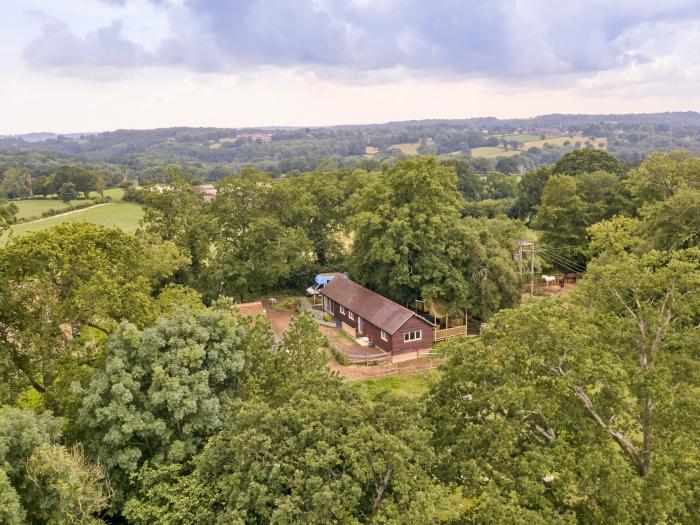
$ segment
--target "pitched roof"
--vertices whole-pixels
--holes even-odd
[[[390,334],[394,333],[408,320],[415,315],[412,311],[344,277],[336,277],[320,291],[321,294],[342,305],[372,324]]]

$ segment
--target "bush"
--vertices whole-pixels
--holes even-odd
[[[342,366],[348,366],[350,363],[346,355],[339,350],[334,346],[330,346],[329,348],[331,355],[336,362]]]
[[[324,313],[323,316],[323,320],[327,322],[332,322],[332,316],[328,313]]]

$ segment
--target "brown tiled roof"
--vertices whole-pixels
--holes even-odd
[[[415,315],[412,311],[344,277],[336,277],[322,289],[320,293],[350,310],[372,324],[390,334],[394,333],[408,320]]]

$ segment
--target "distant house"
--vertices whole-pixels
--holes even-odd
[[[433,327],[429,322],[410,310],[344,277],[335,277],[319,291],[323,298],[323,310],[333,316],[337,321],[353,328],[357,337],[366,337],[377,347],[391,355],[392,359],[397,356],[416,356],[431,349],[433,342]]]
[[[208,202],[214,199],[217,193],[217,188],[212,184],[203,184],[197,186],[197,189],[201,191],[203,196],[204,200]]]

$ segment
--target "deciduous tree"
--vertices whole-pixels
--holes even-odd
[[[0,251],[0,349],[6,358],[0,362],[20,372],[28,383],[41,393],[49,395],[45,400],[48,407],[56,407],[51,391],[61,366],[67,362],[90,364],[95,355],[95,346],[88,344],[77,345],[73,342],[80,330],[91,326],[108,333],[123,318],[138,323],[150,322],[155,314],[153,288],[185,262],[177,250],[171,243],[153,244],[115,228],[107,228],[84,223],[68,223],[15,239]]]

